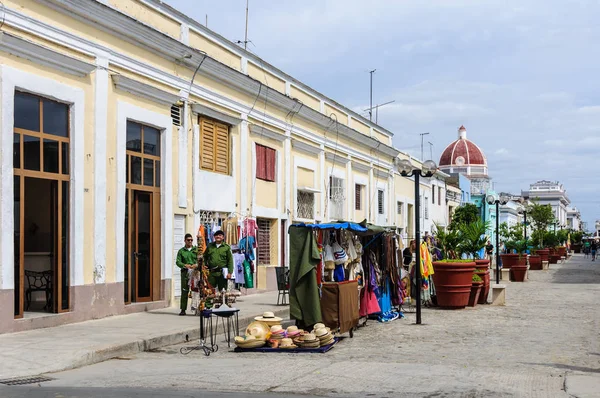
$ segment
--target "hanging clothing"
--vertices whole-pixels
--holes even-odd
[[[238,233],[238,221],[237,217],[231,217],[226,220],[223,224],[223,231],[225,234],[225,242],[231,245],[237,244],[239,240]]]
[[[234,255],[233,253],[234,263],[234,278],[236,283],[241,284],[245,284],[244,269],[243,264],[245,259],[245,255],[241,253],[235,253]]]
[[[247,260],[252,261],[256,260],[255,259],[254,249],[256,246],[256,242],[255,238],[251,236],[249,236],[242,238],[239,242],[238,247],[243,254],[245,254]]]
[[[255,219],[249,218],[243,220],[242,231],[242,235],[245,236],[250,236],[256,238],[258,227]]]
[[[247,260],[244,260],[243,264],[244,274],[244,278],[245,286],[247,289],[251,289],[254,287],[253,278],[253,272],[252,267],[253,269],[251,262]]]

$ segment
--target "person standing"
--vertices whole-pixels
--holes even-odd
[[[204,265],[208,268],[209,274],[208,282],[212,287],[217,288],[219,292],[227,288],[227,280],[231,279],[234,267],[233,257],[231,247],[224,242],[224,231],[219,230],[214,233],[214,242],[209,243],[204,254]],[[227,268],[227,278],[223,274],[223,268]]]
[[[189,281],[188,270],[197,268],[197,264],[198,260],[197,255],[197,248],[193,244],[193,236],[189,233],[185,235],[185,246],[181,248],[178,252],[176,260],[176,265],[180,268],[181,274],[181,292],[180,307],[181,311],[179,315],[182,316],[186,315],[187,305],[188,305],[189,285]]]
[[[597,249],[598,248],[598,244],[597,240],[593,240],[590,247],[591,251],[592,261],[595,261]]]
[[[490,265],[493,258],[494,245],[491,244],[490,240],[488,240],[485,247],[486,259],[490,260]]]

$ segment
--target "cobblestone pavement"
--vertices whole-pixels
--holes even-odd
[[[503,307],[482,306],[456,311],[424,309],[422,326],[414,325],[414,314],[406,314],[406,318],[385,325],[373,321],[356,332],[353,339],[345,338],[328,354],[237,354],[226,350],[224,343],[218,352],[206,358],[198,351],[183,357],[179,352],[180,346],[171,346],[157,352],[143,353],[127,360],[114,360],[80,369],[54,374],[57,380],[43,385],[91,387],[125,386],[155,388],[198,388],[202,390],[289,393],[331,396],[420,396],[425,397],[474,396],[499,397],[513,396],[536,397],[569,397],[565,381],[569,374],[600,376],[599,309],[597,304],[600,293],[600,262],[592,262],[577,255],[565,264],[553,265],[549,271],[530,271],[527,283],[509,283],[507,287],[507,305]]]

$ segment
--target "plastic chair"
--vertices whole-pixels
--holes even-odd
[[[289,267],[276,267],[276,274],[278,293],[277,305],[287,305],[286,295],[289,297]]]

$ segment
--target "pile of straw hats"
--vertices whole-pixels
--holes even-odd
[[[320,346],[320,340],[312,333],[307,333],[293,341],[297,345],[302,348],[319,348]]]
[[[334,341],[334,337],[328,329],[323,327],[324,328],[319,328],[314,331],[315,336],[319,339],[320,347],[323,347],[332,344]]]
[[[304,334],[304,331],[295,326],[291,325],[293,326],[289,326],[286,330],[287,337],[294,339]]]
[[[291,338],[283,338],[280,343],[279,346],[280,349],[292,349],[297,348],[297,344],[296,346]]]

